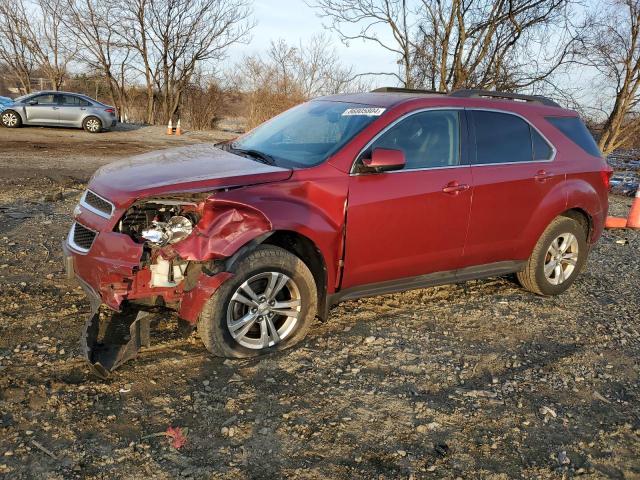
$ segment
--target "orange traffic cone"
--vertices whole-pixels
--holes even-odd
[[[627,221],[626,228],[640,229],[640,186],[635,195]]]
[[[178,136],[182,135],[181,127],[181,123],[179,118],[178,120],[175,134]]]
[[[614,217],[608,216],[606,219],[605,224],[605,228],[609,229],[620,228],[626,228],[627,224],[627,220],[626,218],[618,217]]]
[[[171,118],[168,123],[167,130],[167,135],[172,135],[173,133],[173,129],[172,122]]]

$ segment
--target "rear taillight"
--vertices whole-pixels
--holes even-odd
[[[104,112],[109,113],[113,113],[111,114],[115,113],[115,109],[111,108],[109,108],[104,110],[106,111]]]
[[[601,177],[606,189],[610,189],[610,180],[613,174],[613,169],[609,166],[607,165],[604,169],[600,171]]]

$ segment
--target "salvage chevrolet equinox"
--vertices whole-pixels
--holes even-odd
[[[83,349],[95,373],[104,377],[149,343],[150,312],[173,309],[184,323],[196,327],[207,350],[221,357],[246,358],[290,347],[304,339],[315,317],[326,319],[330,307],[344,300],[514,273],[524,288],[539,295],[560,295],[576,280],[591,247],[601,235],[608,207],[607,191],[611,171],[578,115],[543,97],[470,90],[443,94],[386,87],[370,93],[324,97],[296,106],[231,142],[217,145],[199,144],[144,154],[100,168],[91,180],[74,212],[74,221],[64,245],[67,273],[77,278],[91,300],[92,311],[82,336]],[[98,312],[103,303],[113,311],[109,316]]]

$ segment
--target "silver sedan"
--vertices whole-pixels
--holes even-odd
[[[97,133],[115,127],[117,122],[116,109],[83,95],[74,93],[50,91],[43,91],[17,98],[12,104],[4,106],[4,109],[0,115],[0,121],[6,128],[16,128],[24,125],[57,126],[82,128],[91,133]]]

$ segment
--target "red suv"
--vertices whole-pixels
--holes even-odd
[[[324,97],[299,105],[226,145],[200,144],[145,154],[103,167],[95,174],[74,213],[75,220],[64,246],[68,272],[77,277],[91,299],[93,310],[83,336],[86,355],[98,374],[105,376],[149,342],[149,313],[168,308],[195,327],[210,353],[227,357],[249,357],[293,346],[304,338],[315,317],[326,319],[330,307],[344,300],[516,272],[523,287],[542,296],[563,293],[575,280],[602,231],[608,207],[607,192],[611,171],[578,115],[545,98],[471,90],[442,94],[386,88],[369,93]],[[101,303],[118,312],[111,315],[97,315]]]

